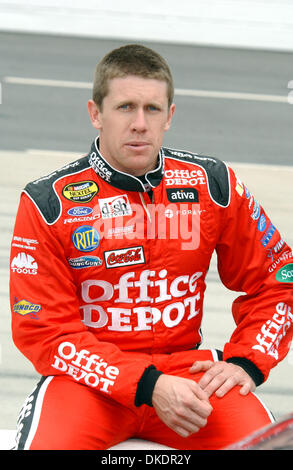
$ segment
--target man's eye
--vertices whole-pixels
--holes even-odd
[[[159,107],[152,104],[151,103],[148,107],[148,110],[152,112],[152,113],[157,112],[161,111],[160,110],[160,109]]]
[[[130,109],[130,104],[123,104],[119,106],[119,109],[126,110]]]

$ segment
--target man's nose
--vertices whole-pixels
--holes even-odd
[[[139,132],[142,132],[146,130],[147,128],[147,123],[145,113],[143,109],[138,109],[136,111],[132,121],[131,126],[132,130]]]

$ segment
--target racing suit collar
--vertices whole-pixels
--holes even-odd
[[[164,156],[163,149],[160,150],[158,157],[158,162],[157,167],[153,170],[148,172],[143,176],[147,184],[145,185],[142,180],[134,176],[117,170],[110,165],[101,154],[99,150],[99,138],[97,137],[92,144],[89,156],[89,162],[94,171],[103,179],[110,184],[115,187],[123,190],[144,192],[148,190],[149,187],[153,188],[159,185],[163,177],[164,165]]]

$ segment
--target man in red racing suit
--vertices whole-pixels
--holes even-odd
[[[260,205],[226,164],[214,158],[160,147],[154,167],[140,175],[125,172],[108,160],[102,149],[104,134],[94,142],[88,155],[46,176],[28,184],[22,193],[11,246],[11,305],[14,342],[43,377],[22,408],[17,440],[19,449],[105,449],[132,436],[153,440],[178,449],[214,449],[226,446],[270,422],[271,416],[252,391],[267,379],[270,371],[287,353],[292,334],[292,288],[277,275],[287,264],[292,252]],[[236,328],[222,351],[198,349],[202,341],[201,328],[206,275],[214,250],[217,254],[219,275],[228,289],[245,293],[236,299],[232,308]],[[163,410],[163,384],[170,376],[184,387],[191,383],[201,407],[195,422],[188,428]],[[233,380],[225,390],[226,379],[215,385],[222,373],[216,368],[234,370],[248,379]],[[183,399],[169,387],[169,398],[179,416]],[[268,250],[279,260],[278,268],[272,268]],[[133,80],[149,81],[135,76]]]

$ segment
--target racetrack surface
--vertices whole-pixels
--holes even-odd
[[[118,41],[0,33],[0,52],[2,95],[0,110],[1,127],[0,158],[3,170],[0,177],[2,191],[0,217],[0,305],[1,387],[0,428],[15,429],[18,412],[26,396],[32,389],[38,377],[33,368],[14,347],[11,339],[8,294],[9,260],[9,248],[20,191],[28,181],[50,172],[76,158],[76,154],[86,153],[95,134],[87,115],[87,101],[91,96],[90,84],[96,62],[109,50],[124,43]],[[289,244],[293,245],[293,196],[292,135],[293,106],[287,102],[288,82],[293,79],[292,54],[279,52],[253,51],[148,43],[166,57],[173,71],[176,89],[187,91],[175,95],[176,111],[173,124],[165,139],[165,145],[215,156],[232,163],[233,168],[266,210]],[[217,275],[215,258],[213,260],[208,278],[203,329],[204,339],[203,347],[222,347],[233,329],[233,320],[230,311],[232,300],[237,296],[222,286]],[[293,351],[272,373],[268,382],[260,386],[257,393],[277,417],[293,411],[293,387],[292,383]],[[39,81],[34,84],[25,82],[25,78]],[[207,96],[200,96],[199,90],[208,92]],[[48,85],[40,84],[40,80],[49,80]],[[85,83],[83,88],[72,82]],[[17,84],[11,77],[21,79]],[[67,86],[62,86],[61,82],[67,81]]]

